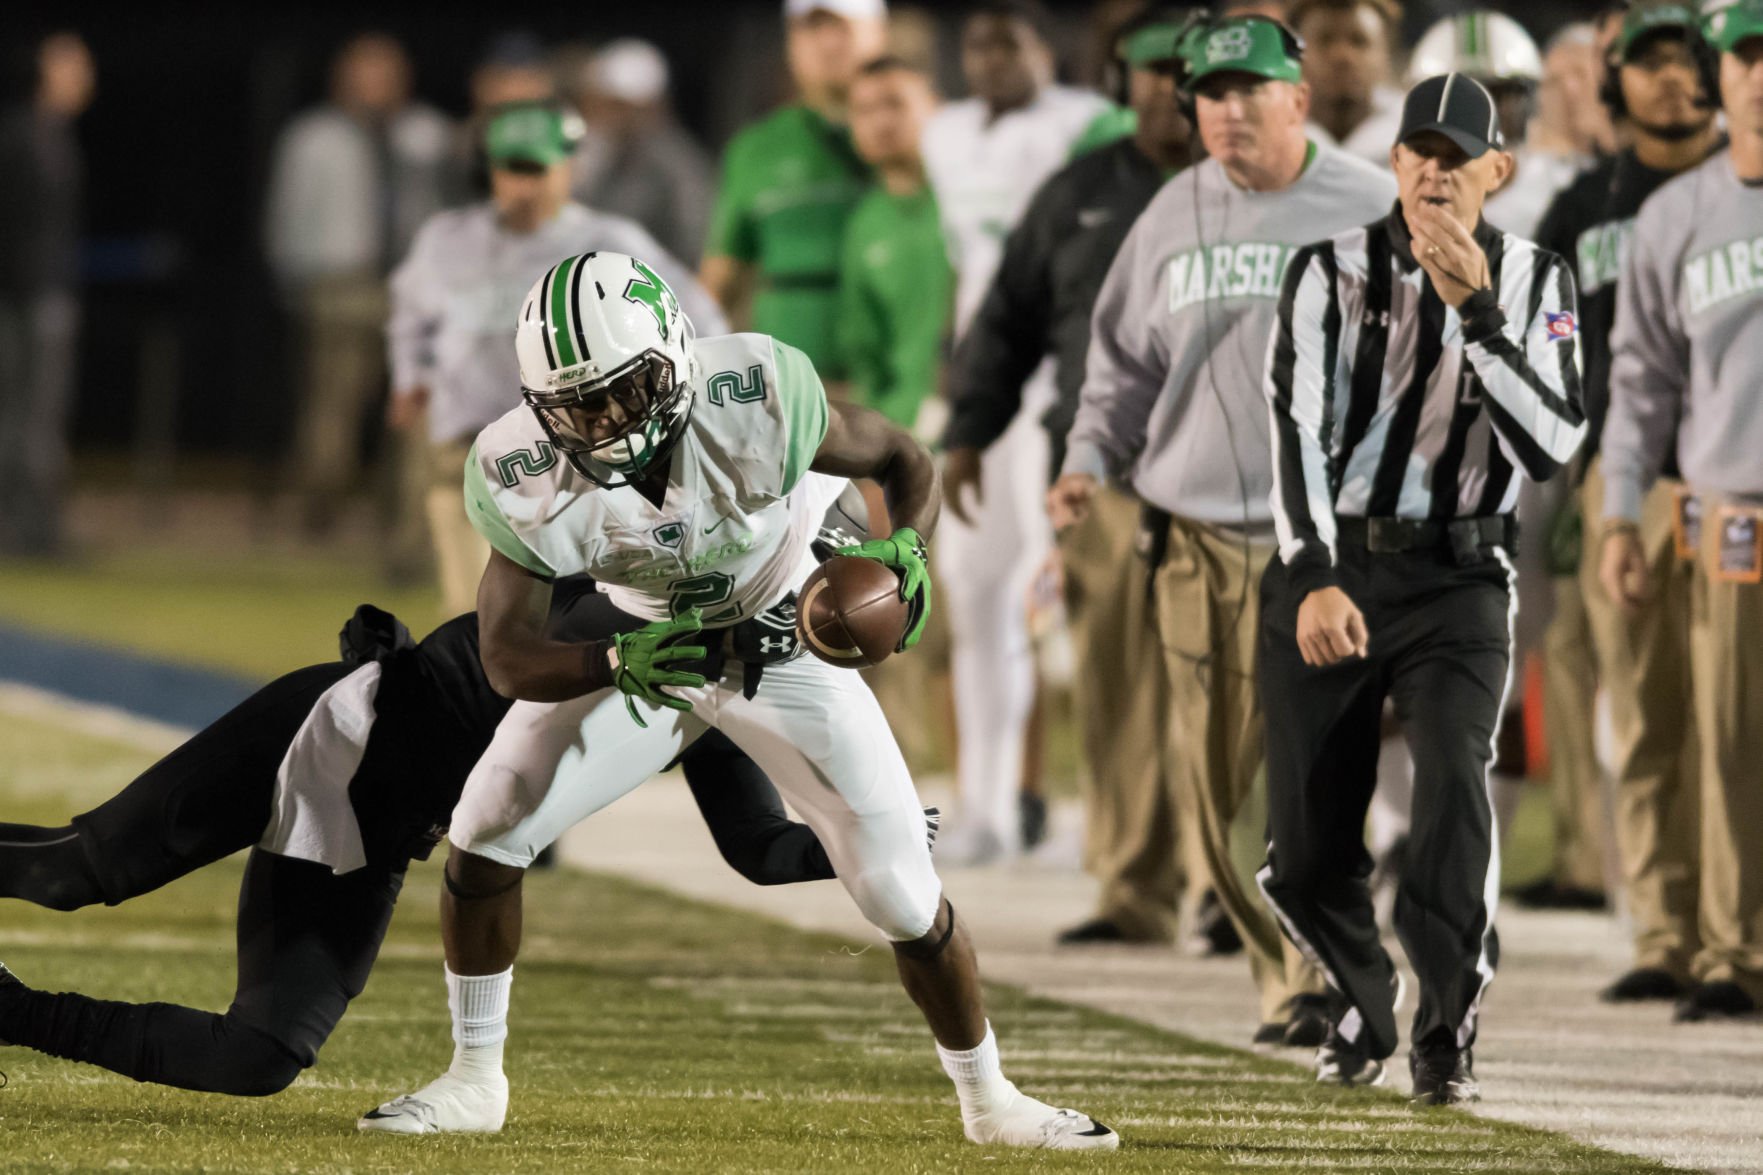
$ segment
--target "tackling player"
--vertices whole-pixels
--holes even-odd
[[[1003,1075],[984,1009],[974,952],[932,868],[920,809],[902,757],[873,697],[857,674],[799,655],[792,592],[816,566],[809,539],[839,478],[873,478],[883,489],[895,534],[843,550],[898,571],[911,616],[898,648],[909,649],[921,635],[929,603],[924,541],[936,521],[938,480],[929,453],[876,412],[831,402],[805,354],[764,334],[697,339],[667,285],[641,260],[605,252],[562,260],[535,284],[520,315],[516,339],[525,402],[482,433],[466,469],[468,510],[494,550],[479,591],[483,665],[494,688],[518,701],[470,777],[453,818],[442,914],[450,1003],[459,1048],[446,1075],[365,1115],[361,1128],[408,1133],[501,1129],[509,1095],[502,1060],[525,868],[564,830],[623,795],[713,727],[750,752],[818,835],[859,910],[892,942],[904,986],[926,1016],[958,1093],[967,1137],[974,1142],[1060,1149],[1114,1149],[1119,1137],[1085,1115],[1024,1097]],[[619,643],[557,641],[542,629],[556,576],[591,573],[621,609],[654,622]]]
[[[512,703],[493,692],[480,665],[476,615],[451,620],[416,645],[394,617],[364,605],[343,629],[343,659],[298,670],[269,684],[137,778],[117,796],[58,829],[0,823],[0,894],[60,910],[126,902],[237,851],[250,848],[238,914],[238,989],[224,1015],[164,1003],[134,1004],[31,990],[0,965],[0,1041],[107,1068],[137,1080],[249,1097],[277,1093],[309,1066],[373,968],[410,860],[425,859],[442,834],[468,774]],[[683,755],[684,774],[725,860],[757,885],[832,877],[826,854],[808,827],[787,820],[774,789],[745,754],[714,734]],[[552,623],[560,639],[612,639],[641,625],[581,580],[557,592]]]

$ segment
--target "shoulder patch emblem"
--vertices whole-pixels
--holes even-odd
[[[1572,337],[1578,331],[1573,313],[1563,312],[1545,312],[1546,330],[1551,340],[1563,341]]]

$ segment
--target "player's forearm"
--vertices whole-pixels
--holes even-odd
[[[611,687],[614,683],[608,653],[611,641],[570,643],[547,640],[494,642],[485,638],[481,651],[483,665],[491,687],[500,695],[517,701],[560,702]]]
[[[873,410],[836,402],[830,406],[827,431],[811,467],[816,472],[855,479],[868,477],[881,487],[894,529],[910,527],[927,540],[935,529],[941,497],[940,476],[930,453],[906,432]]]
[[[935,529],[941,503],[940,476],[935,463],[927,450],[902,432],[901,440],[882,469],[874,477],[882,489],[894,529],[910,528],[928,541]]]

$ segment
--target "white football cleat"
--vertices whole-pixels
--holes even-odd
[[[396,1098],[370,1111],[358,1121],[358,1130],[410,1134],[473,1132],[498,1132],[504,1124],[508,1102],[508,1086],[505,1078],[495,1083],[466,1079],[447,1072],[419,1091]]]
[[[1013,1098],[1004,1107],[986,1114],[964,1119],[965,1136],[977,1144],[1056,1150],[1117,1150],[1120,1136],[1111,1129],[1078,1111],[1054,1107],[1020,1093],[1012,1087]]]

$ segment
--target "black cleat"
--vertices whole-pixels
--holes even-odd
[[[1599,998],[1606,1003],[1675,1000],[1687,995],[1686,985],[1664,968],[1642,967],[1630,970],[1600,992]]]
[[[1195,933],[1205,945],[1205,954],[1210,957],[1220,957],[1234,955],[1243,950],[1243,941],[1222,904],[1214,891],[1208,890],[1202,897],[1195,914]]]
[[[927,828],[927,845],[934,851],[936,839],[940,828],[941,817],[940,808],[933,806],[926,806],[923,810]]]
[[[1513,890],[1511,895],[1516,904],[1524,908],[1544,910],[1580,910],[1593,911],[1605,909],[1608,905],[1607,896],[1603,891],[1558,883],[1550,877]]]
[[[1460,1105],[1480,1101],[1480,1088],[1472,1070],[1472,1051],[1468,1049],[1434,1048],[1413,1050],[1410,1055],[1412,1082],[1411,1105],[1423,1107]]]
[[[1130,933],[1119,923],[1103,915],[1082,922],[1059,933],[1056,938],[1057,945],[1083,945],[1106,944],[1137,945],[1166,945],[1167,940],[1159,937]]]
[[[1260,1023],[1252,1037],[1252,1044],[1258,1046],[1278,1046],[1283,1044],[1290,1022],[1278,1021]]]
[[[1387,1074],[1384,1060],[1371,1057],[1364,1041],[1346,1041],[1332,1025],[1327,1040],[1319,1047],[1316,1056],[1318,1082],[1343,1086],[1374,1086],[1383,1084]]]
[[[1285,1028],[1281,1042],[1285,1047],[1312,1049],[1320,1047],[1326,1042],[1330,1031],[1330,1000],[1326,995],[1305,993],[1295,996],[1291,1002],[1292,1014]]]
[[[4,1022],[4,1013],[6,1006],[14,1001],[21,995],[30,989],[2,963],[0,963],[0,1022]],[[12,1042],[0,1036],[0,1046],[8,1046]]]
[[[1758,1005],[1742,987],[1728,980],[1699,984],[1682,997],[1675,1006],[1673,1019],[1680,1023],[1699,1022],[1711,1020],[1746,1018],[1753,1016],[1759,1011]]]

